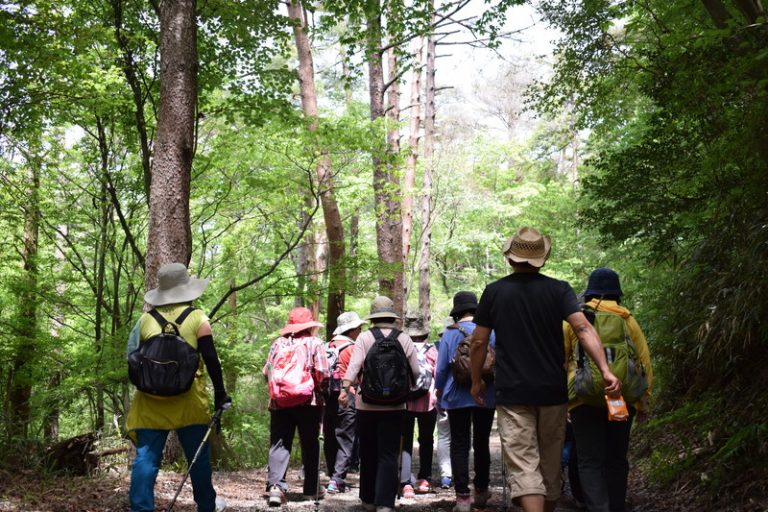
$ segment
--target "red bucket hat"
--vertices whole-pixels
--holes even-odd
[[[279,331],[279,335],[284,336],[288,334],[294,334],[313,327],[322,327],[322,324],[314,320],[312,313],[307,307],[296,307],[289,312],[288,321],[286,325]]]

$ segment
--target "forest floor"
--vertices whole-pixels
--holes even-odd
[[[0,472],[0,512],[124,512],[129,510],[127,498],[130,481],[126,460],[92,477],[75,477],[51,476],[41,479],[36,472]],[[214,473],[214,485],[219,496],[226,501],[228,512],[253,512],[276,510],[267,506],[265,494],[266,469]],[[645,484],[639,472],[633,469],[630,476],[629,511],[639,512],[727,510],[723,508],[702,508],[700,503],[695,505],[695,489],[682,489],[678,492],[662,494]],[[397,504],[398,512],[450,512],[454,502],[454,490],[436,488],[434,493],[418,495],[414,504]],[[502,487],[500,446],[498,436],[494,433],[491,438],[492,465],[491,470],[492,497],[484,511],[521,510],[510,503],[506,509]],[[353,473],[347,478],[352,487],[347,493],[326,496],[320,503],[319,510],[353,512],[362,510],[358,496],[358,475]],[[157,510],[166,510],[184,474],[162,470],[158,477],[155,490]],[[288,479],[291,491],[288,495],[289,502],[279,510],[311,512],[315,510],[314,501],[301,501],[301,469],[295,468],[289,471]],[[174,508],[175,512],[195,512],[191,485],[187,480]],[[566,482],[566,488],[556,512],[581,510],[571,497]],[[320,481],[327,482],[323,474]]]

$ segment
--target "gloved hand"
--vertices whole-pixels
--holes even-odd
[[[217,412],[223,409],[227,409],[232,406],[232,401],[230,397],[229,397],[224,390],[215,391],[215,396],[214,401],[215,411]],[[221,413],[220,411],[216,420],[216,433],[219,434],[221,433]]]
[[[231,407],[232,401],[229,395],[223,390],[215,390],[214,406],[214,410],[218,410],[222,408],[227,404]]]

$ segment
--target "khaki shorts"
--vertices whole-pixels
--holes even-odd
[[[501,440],[504,461],[509,470],[508,481],[512,498],[528,495],[544,495],[547,502],[559,499],[561,492],[560,462],[565,433],[567,414],[567,404],[552,406],[531,406],[517,405],[513,406],[497,405],[497,422]]]

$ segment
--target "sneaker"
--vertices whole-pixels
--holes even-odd
[[[268,505],[271,507],[277,507],[281,506],[287,502],[285,494],[278,486],[275,485],[270,488],[268,498]]]
[[[415,492],[421,494],[431,493],[433,490],[431,485],[428,480],[423,479],[416,482]]]
[[[346,491],[346,485],[343,483],[339,483],[334,480],[330,480],[325,489],[328,494],[333,494],[342,493]]]
[[[377,506],[376,508],[376,512],[395,512],[395,509],[390,507],[382,506]]]
[[[441,478],[441,483],[440,485],[442,489],[448,489],[452,487],[453,485],[453,481],[451,476],[445,476]]]
[[[491,492],[489,488],[484,490],[475,490],[473,505],[478,508],[484,508],[487,502],[491,496]]]
[[[471,500],[470,496],[456,496],[456,505],[453,507],[452,512],[471,512]]]
[[[406,501],[404,503],[415,502],[415,494],[413,486],[409,484],[405,484],[402,488],[401,493],[401,502]]]
[[[217,496],[215,499],[215,512],[224,512],[226,509],[226,501],[222,498]]]

